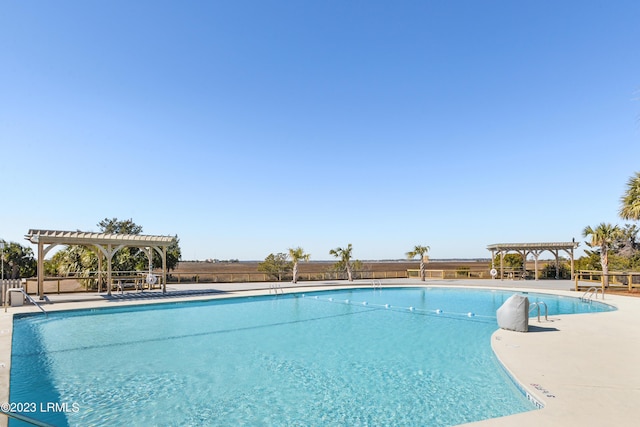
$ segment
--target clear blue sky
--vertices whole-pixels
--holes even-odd
[[[431,246],[431,258],[488,257],[487,244],[515,242],[583,241],[581,229],[603,222],[623,224],[617,214],[627,180],[640,166],[640,1],[355,1],[333,0],[302,1],[240,0],[216,1],[4,1],[0,3],[0,164],[2,180],[0,238],[27,244],[22,236],[31,228],[94,231],[102,218],[133,219],[147,234],[178,235],[184,259],[262,260],[268,255],[301,245],[315,260],[330,259],[329,249],[353,243],[355,259],[400,259],[417,244]]]

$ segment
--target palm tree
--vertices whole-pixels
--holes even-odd
[[[305,254],[303,249],[300,246],[294,249],[290,248],[288,253],[293,263],[293,283],[297,283],[298,265],[299,261],[308,261],[310,257],[310,254]]]
[[[621,229],[616,224],[615,226],[607,223],[601,223],[594,229],[587,225],[583,231],[583,237],[591,236],[591,242],[586,244],[591,247],[600,247],[600,255],[603,277],[603,286],[608,287],[609,278],[608,277],[608,252],[611,248],[616,240],[620,238],[622,233]]]
[[[413,250],[406,253],[408,259],[412,259],[419,255],[420,257],[420,276],[422,281],[425,281],[425,254],[430,250],[429,246],[416,245]]]
[[[352,274],[351,265],[350,261],[352,254],[352,245],[350,242],[346,248],[342,248],[338,247],[329,251],[329,254],[341,259],[339,263],[342,267],[346,268],[349,282],[353,281]]]
[[[37,263],[33,255],[33,252],[31,248],[26,247],[14,242],[10,242],[7,246],[5,244],[4,255],[5,270],[9,265],[10,271],[10,278],[15,279],[25,277],[30,277],[36,274],[36,265]]]
[[[640,172],[636,172],[635,175],[630,178],[627,183],[627,189],[621,200],[622,205],[619,212],[620,217],[627,220],[634,220],[636,221],[640,219]]]

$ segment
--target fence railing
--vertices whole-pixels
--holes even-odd
[[[167,275],[167,283],[228,283],[251,282],[288,281],[292,280],[292,273],[284,273],[280,275],[274,274],[250,272],[219,273],[203,272],[192,272],[190,273],[172,273]],[[316,272],[304,273],[298,273],[297,277],[298,281],[312,281],[343,280],[348,278],[346,272]],[[352,276],[356,279],[377,279],[400,278],[407,278],[407,271],[401,271],[376,272],[372,271],[354,271]]]
[[[66,276],[45,276],[43,279],[44,283],[45,293],[86,292],[96,292],[99,286],[102,291],[106,291],[107,287],[107,272],[86,272],[81,274],[70,274]],[[119,289],[119,285],[135,287],[149,287],[146,278],[148,271],[118,271],[112,273],[112,290]],[[33,278],[22,279],[25,283],[24,287],[26,292],[30,294],[37,293],[37,280],[34,276]],[[162,286],[162,274],[159,272],[153,272],[156,278],[155,287]]]
[[[289,281],[293,279],[290,271],[283,274],[277,275],[253,271],[249,272],[172,272],[167,274],[167,284],[192,283],[233,283],[252,282]],[[61,277],[44,277],[45,293],[88,292],[96,292],[100,282],[102,291],[106,291],[106,272],[90,272],[79,275],[72,275]],[[443,270],[425,269],[425,279],[492,279],[489,270],[471,270],[459,269]],[[353,272],[354,279],[388,279],[403,278],[420,279],[420,269],[389,271],[370,271],[366,270]],[[143,285],[148,271],[112,272],[112,289],[116,289],[118,280],[134,288],[135,284]],[[316,281],[343,280],[347,279],[346,272],[329,272],[304,272],[298,273],[298,281]],[[27,278],[25,284],[26,293],[37,293],[37,278]],[[505,269],[504,279],[521,278],[519,269],[516,277],[516,269]],[[601,272],[582,272],[592,281],[600,281]],[[640,273],[635,273],[633,280],[634,286],[640,287]],[[161,285],[162,275],[155,271],[157,279],[156,287]],[[623,279],[616,279],[615,283],[622,283]],[[581,281],[589,281],[581,277]]]
[[[179,273],[173,272],[167,274],[167,283],[233,283],[283,281],[292,281],[291,273],[283,273],[279,278],[275,275],[265,273],[249,272],[216,273],[208,272],[199,272]],[[44,277],[44,293],[97,292],[100,282],[102,291],[106,291],[106,273],[91,272],[80,275],[71,275],[58,277],[50,276]],[[148,272],[112,272],[112,290],[119,289],[118,281],[128,287],[143,286],[147,287],[145,281]],[[379,279],[408,278],[406,270],[400,271],[354,271],[352,276],[356,279]],[[298,281],[316,281],[339,280],[347,279],[346,273],[338,272],[311,272],[311,273],[298,273]],[[25,291],[30,294],[37,294],[37,278],[32,278],[23,279]],[[162,285],[162,275],[158,272],[154,272],[158,281],[153,286],[158,287]]]
[[[609,279],[609,287],[621,289],[624,288],[631,291],[635,288],[640,288],[640,272],[624,272],[610,271],[607,275]],[[575,289],[576,291],[593,286],[592,283],[597,283],[604,287],[604,276],[602,271],[592,270],[578,270],[575,274]],[[586,282],[590,285],[580,285],[579,282]]]
[[[425,278],[428,279],[490,279],[491,277],[489,270],[437,270],[425,269]],[[420,269],[407,269],[407,278],[420,278]]]

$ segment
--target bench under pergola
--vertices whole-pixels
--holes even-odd
[[[556,264],[556,278],[558,278],[559,268],[559,259],[560,251],[565,251],[569,256],[571,264],[571,279],[574,279],[574,250],[578,247],[579,243],[573,242],[530,243],[503,243],[488,245],[487,249],[491,251],[492,255],[492,265],[495,258],[496,253],[500,254],[500,274],[501,280],[504,276],[504,256],[510,252],[515,252],[520,254],[523,258],[524,265],[526,265],[527,256],[530,254],[534,257],[535,264],[534,273],[535,280],[538,280],[538,261],[539,257],[543,252],[548,251],[554,255]]]
[[[162,258],[162,278],[163,292],[166,292],[167,259],[167,247],[175,242],[175,237],[171,236],[140,235],[73,231],[43,230],[31,229],[24,238],[37,245],[37,272],[38,294],[40,299],[44,299],[44,259],[47,253],[54,247],[58,245],[79,245],[96,248],[106,258],[107,276],[107,293],[111,295],[112,269],[112,258],[121,249],[125,247],[135,247],[144,250],[150,260],[154,249]],[[99,270],[101,270],[101,258],[99,255]]]

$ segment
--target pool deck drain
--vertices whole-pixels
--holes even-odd
[[[638,415],[637,403],[640,399],[640,369],[637,365],[640,354],[640,298],[612,295],[605,295],[605,302],[619,309],[611,312],[550,316],[548,321],[537,322],[535,318],[530,319],[531,330],[528,334],[498,329],[491,337],[492,348],[507,371],[533,399],[544,405],[543,409],[466,424],[473,427],[530,426],[589,426],[593,425],[636,426]],[[131,292],[106,298],[104,294],[88,293],[48,295],[50,304],[45,304],[44,308],[49,311],[116,306],[269,294],[270,283],[229,283],[169,285],[167,296],[157,292]],[[408,279],[382,279],[383,286],[435,286],[510,289],[517,291],[545,292],[578,298],[582,293],[570,291],[574,283],[568,281],[431,280],[424,282]],[[36,312],[38,308],[28,306],[11,308],[0,313],[0,403],[8,402],[12,326],[13,314],[23,312]],[[307,292],[315,290],[371,286],[371,280],[350,282],[345,281],[307,282],[283,285],[284,292]],[[0,427],[7,424],[6,417],[0,416]]]

